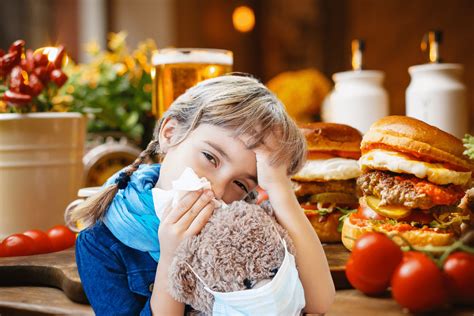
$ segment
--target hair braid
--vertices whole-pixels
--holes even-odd
[[[155,151],[159,141],[155,139],[151,141],[135,160],[132,164],[128,166],[125,170],[121,172],[115,182],[94,195],[88,198],[82,203],[70,211],[70,215],[66,214],[65,218],[69,218],[66,224],[73,229],[77,222],[80,222],[83,227],[86,228],[92,225],[104,216],[109,206],[119,189],[124,189],[129,181],[132,174],[136,171],[146,158],[151,156]]]

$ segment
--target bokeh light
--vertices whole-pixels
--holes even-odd
[[[254,12],[250,7],[246,6],[240,6],[236,8],[235,9],[232,16],[232,18],[234,27],[237,31],[245,33],[250,31],[254,29],[255,23],[255,16]]]

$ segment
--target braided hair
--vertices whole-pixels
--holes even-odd
[[[106,187],[96,194],[88,198],[72,210],[70,216],[70,223],[80,222],[84,228],[88,227],[92,225],[103,217],[118,190],[126,188],[131,176],[147,158],[152,156],[156,153],[158,145],[158,140],[152,140],[131,165],[130,165],[123,170],[116,179],[114,183]]]

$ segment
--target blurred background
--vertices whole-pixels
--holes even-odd
[[[427,62],[427,54],[420,51],[420,42],[423,34],[432,29],[442,29],[444,34],[440,52],[444,61],[464,64],[464,78],[468,93],[467,102],[471,110],[470,130],[473,131],[474,114],[474,29],[471,24],[474,19],[474,0],[302,0],[293,1],[281,0],[110,0],[2,0],[0,14],[0,48],[6,49],[15,39],[24,38],[30,47],[39,47],[59,43],[65,44],[70,57],[79,62],[87,62],[85,43],[95,40],[102,48],[106,47],[108,33],[124,30],[128,33],[127,42],[131,47],[148,38],[153,39],[159,48],[168,47],[203,47],[228,49],[234,51],[234,70],[252,73],[265,83],[281,72],[315,67],[330,79],[333,73],[351,69],[351,39],[362,38],[366,40],[365,68],[381,70],[386,74],[384,85],[389,93],[390,114],[405,114],[405,91],[410,81],[408,66]],[[240,15],[236,15],[236,9],[243,6],[251,10],[240,11]]]

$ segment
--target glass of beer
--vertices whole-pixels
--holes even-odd
[[[201,81],[219,76],[232,71],[233,61],[233,55],[231,51],[216,49],[182,48],[168,48],[158,50],[153,54],[152,61],[153,66],[151,74],[153,79],[152,106],[152,111],[156,118],[160,118],[174,100],[188,89]]]

